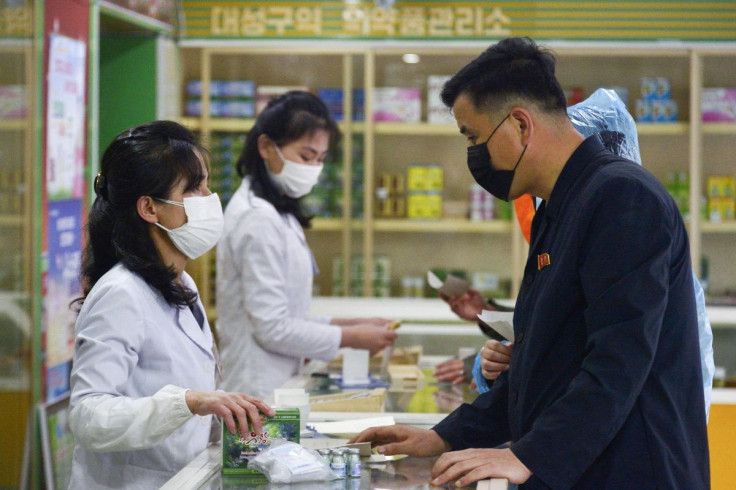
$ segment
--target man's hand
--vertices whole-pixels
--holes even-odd
[[[508,369],[513,351],[513,344],[507,344],[494,340],[487,340],[481,350],[481,367],[483,378],[490,380],[495,380],[500,374]]]
[[[464,359],[451,359],[441,363],[436,366],[433,374],[436,379],[441,382],[450,382],[454,385],[460,384],[465,381]]]
[[[507,479],[513,483],[525,483],[533,473],[508,449],[468,449],[443,454],[434,465],[431,475],[431,484],[439,486],[451,481],[455,482],[455,487],[463,487],[477,481],[494,477]]]
[[[243,437],[247,437],[249,433],[249,420],[253,427],[253,431],[259,434],[262,432],[262,422],[259,411],[270,417],[275,415],[275,411],[267,404],[260,399],[240,393],[229,393],[217,391],[186,390],[185,395],[185,400],[189,409],[193,414],[202,416],[212,414],[223,420],[228,429],[232,434],[236,433],[236,420],[239,426],[240,433]]]
[[[481,313],[483,309],[494,310],[495,308],[489,305],[477,289],[471,288],[461,296],[448,296],[440,293],[440,298],[447,302],[454,313],[461,318],[469,321],[478,322],[477,315]]]
[[[405,454],[415,457],[426,457],[439,455],[451,449],[449,445],[433,430],[427,429],[422,429],[405,425],[396,425],[392,426],[368,428],[350,440],[349,443],[371,442],[371,447],[377,447],[380,454],[388,455]]]

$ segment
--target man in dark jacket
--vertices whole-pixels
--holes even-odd
[[[515,349],[510,368],[474,404],[461,406],[430,431],[403,426],[367,430],[354,440],[372,440],[385,454],[442,455],[432,471],[433,485],[453,481],[461,486],[489,477],[504,477],[527,488],[670,488],[709,489],[709,463],[696,314],[687,232],[677,207],[661,183],[639,165],[608,152],[596,135],[583,139],[567,117],[564,94],[554,74],[554,57],[529,39],[513,38],[498,42],[457,73],[445,86],[441,98],[453,110],[461,133],[468,139],[468,167],[479,184],[505,201],[527,193],[544,199],[533,221],[530,250],[514,315]]]

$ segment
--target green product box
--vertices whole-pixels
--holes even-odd
[[[287,408],[283,409],[276,409],[275,417],[266,417],[261,415],[263,422],[263,434],[256,434],[249,425],[250,433],[246,439],[239,434],[231,434],[223,423],[222,450],[222,474],[227,475],[260,475],[261,473],[252,468],[248,468],[249,460],[268,448],[273,441],[281,440],[299,443],[300,433],[300,414],[298,408]]]

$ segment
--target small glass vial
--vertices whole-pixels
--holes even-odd
[[[320,449],[319,448],[318,453],[328,466],[331,466],[331,457],[330,450],[328,449]]]
[[[332,470],[340,480],[346,478],[346,474],[347,468],[346,461],[343,455],[342,451],[336,450],[331,450],[331,461],[330,466]]]
[[[355,448],[349,448],[347,454],[348,456],[346,461],[347,469],[347,473],[349,477],[354,478],[360,478],[362,474],[362,465],[359,453],[359,449]]]

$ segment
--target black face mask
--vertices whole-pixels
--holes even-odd
[[[467,161],[468,167],[472,175],[478,184],[494,196],[505,201],[508,201],[510,190],[516,170],[526,150],[526,145],[515,165],[513,170],[497,170],[493,168],[491,157],[487,147],[489,141],[502,124],[509,118],[508,114],[496,127],[485,142],[471,146],[467,148]]]

